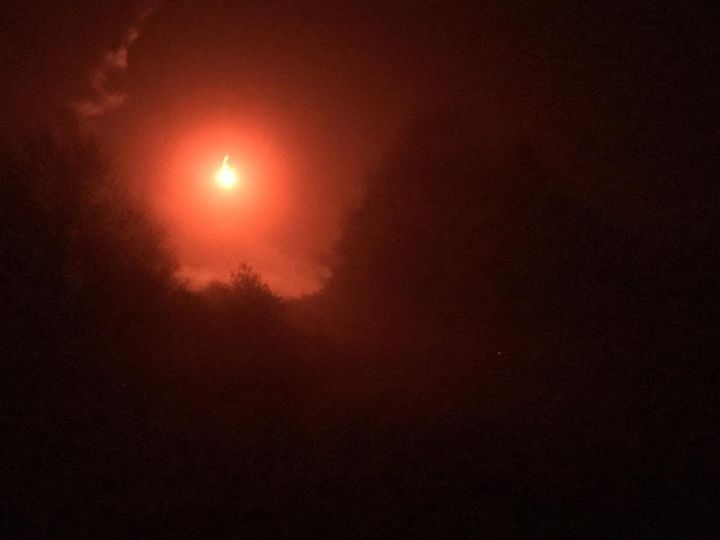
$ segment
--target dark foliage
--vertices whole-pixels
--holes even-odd
[[[248,265],[241,265],[230,280],[194,293],[173,280],[173,261],[163,246],[163,236],[139,204],[116,184],[96,147],[83,140],[36,139],[21,154],[3,159],[2,264],[4,491],[7,536],[118,536],[160,534],[176,537],[277,536],[401,536],[524,535],[530,530],[572,536],[642,533],[673,525],[691,534],[711,526],[711,441],[713,364],[704,355],[716,342],[710,304],[700,296],[713,287],[705,264],[716,255],[688,242],[715,242],[702,234],[671,243],[681,222],[660,220],[652,242],[619,220],[612,207],[566,187],[572,184],[545,162],[537,144],[478,145],[480,123],[465,115],[420,123],[407,133],[370,186],[365,204],[350,220],[333,280],[319,296],[289,304],[275,297]]]
[[[291,303],[275,296],[249,266],[241,265],[228,281],[194,292],[174,278],[175,265],[160,228],[115,178],[97,146],[75,135],[42,136],[0,159],[0,326],[3,537],[220,537],[604,537],[651,536],[708,537],[718,530],[717,504],[718,246],[717,126],[703,117],[715,98],[707,92],[700,52],[693,49],[697,76],[683,78],[683,59],[665,54],[669,68],[655,70],[659,89],[644,92],[653,79],[633,64],[609,84],[584,75],[595,111],[583,113],[563,146],[550,121],[571,112],[556,110],[526,129],[489,138],[519,119],[472,105],[416,123],[404,132],[367,188],[364,204],[348,218],[332,279],[318,295]],[[668,81],[687,81],[686,99],[678,98]]]

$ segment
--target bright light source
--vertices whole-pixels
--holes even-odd
[[[219,187],[226,190],[234,189],[238,182],[238,175],[234,168],[229,165],[229,156],[225,156],[222,166],[218,170],[215,177],[216,182]]]

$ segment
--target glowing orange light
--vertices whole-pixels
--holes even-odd
[[[227,190],[234,188],[238,183],[238,173],[228,164],[229,156],[225,156],[222,166],[218,170],[215,176],[216,183],[221,188]]]

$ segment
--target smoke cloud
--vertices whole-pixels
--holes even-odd
[[[128,69],[128,56],[131,49],[140,36],[142,27],[146,20],[156,11],[156,6],[140,10],[136,24],[126,31],[120,43],[115,49],[105,52],[98,67],[93,71],[90,77],[90,84],[92,96],[78,103],[72,104],[81,120],[88,121],[111,112],[121,106],[126,100],[126,94],[120,91],[111,89],[111,78],[116,78]]]

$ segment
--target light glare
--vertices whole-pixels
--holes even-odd
[[[229,156],[225,156],[222,165],[216,174],[216,182],[220,188],[228,190],[234,188],[238,182],[238,173],[228,164]]]

